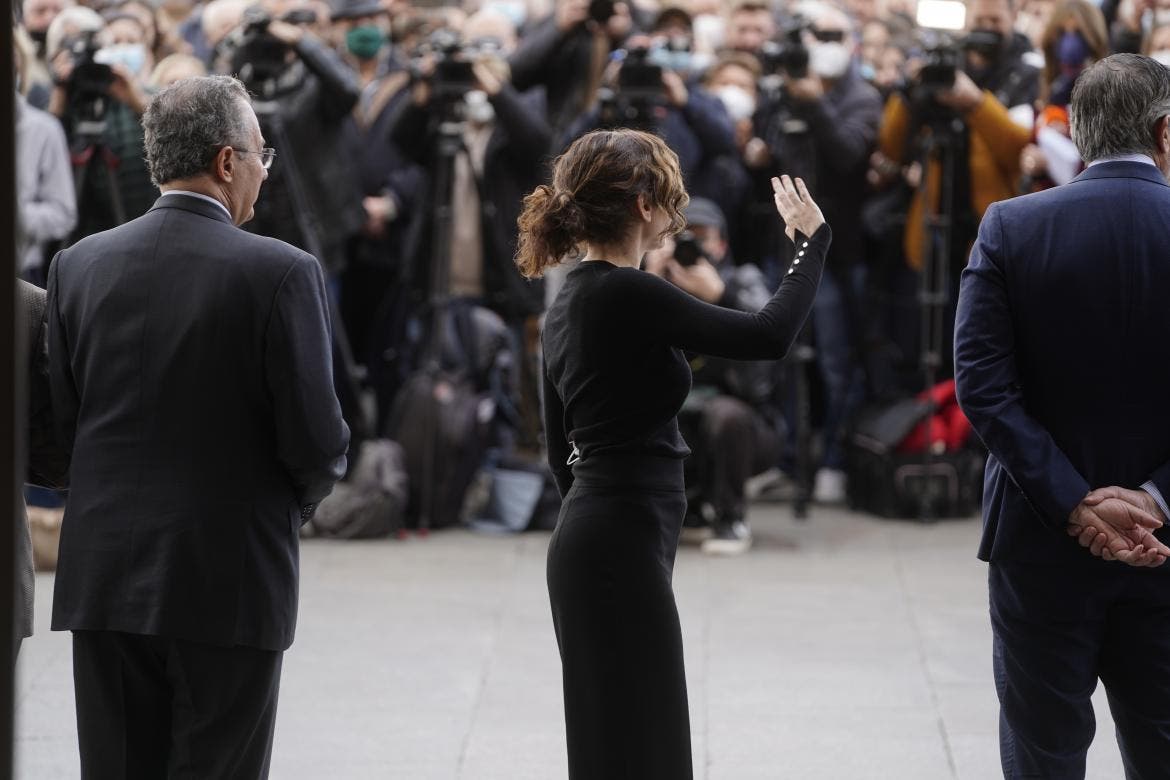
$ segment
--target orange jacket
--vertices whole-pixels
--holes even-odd
[[[1032,129],[1023,127],[1011,119],[1006,108],[989,92],[985,91],[982,102],[964,116],[970,130],[969,161],[972,206],[979,220],[991,203],[1013,197],[1018,194],[1021,152],[1030,141]],[[895,162],[904,165],[911,161],[902,160],[910,119],[909,109],[901,95],[893,94],[886,104],[879,134],[879,148],[883,155]],[[918,271],[922,267],[925,241],[923,192],[921,187],[911,202],[904,240],[904,249],[908,265]],[[937,203],[941,174],[941,167],[933,160],[926,171],[927,190],[933,202]]]

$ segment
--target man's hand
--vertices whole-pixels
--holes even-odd
[[[685,83],[679,74],[671,70],[662,70],[662,82],[664,86],[666,98],[670,104],[680,109],[685,106],[689,98],[689,93]]]
[[[503,87],[503,80],[497,76],[490,65],[483,61],[476,61],[472,63],[472,72],[482,91],[490,97],[498,95]]]
[[[1094,555],[1109,560],[1119,560],[1132,566],[1145,567],[1161,566],[1170,555],[1170,550],[1150,533],[1163,525],[1160,513],[1154,514],[1120,498],[1100,491],[1093,491],[1070,514],[1068,532]],[[1122,488],[1107,488],[1102,491],[1120,491]]]
[[[585,22],[589,17],[590,0],[561,0],[556,12],[556,26],[563,34]]]
[[[137,116],[141,116],[145,113],[149,100],[135,76],[123,64],[115,64],[110,67],[113,77],[109,89],[109,96],[130,108]]]
[[[285,44],[291,47],[296,46],[306,34],[304,28],[290,23],[278,20],[272,20],[267,27],[267,32],[275,38]]]
[[[715,304],[722,299],[726,286],[715,267],[704,258],[700,257],[692,266],[682,266],[674,258],[670,258],[665,265],[665,277],[679,288],[708,303]]]
[[[824,89],[820,77],[811,74],[803,78],[788,81],[786,86],[789,94],[795,101],[810,103],[818,101],[824,96]]]
[[[766,142],[757,137],[751,137],[744,146],[743,157],[746,166],[752,169],[759,169],[764,167],[771,162],[771,152]]]
[[[1044,173],[1047,169],[1047,161],[1043,151],[1035,144],[1028,144],[1021,153],[1021,171],[1025,176],[1035,177]]]
[[[937,102],[961,113],[966,113],[978,107],[984,98],[984,93],[971,79],[965,72],[959,69],[956,73],[954,84],[950,89],[940,90],[935,95]]]

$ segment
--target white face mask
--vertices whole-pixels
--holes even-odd
[[[115,44],[101,49],[94,54],[94,62],[110,65],[120,64],[126,67],[131,73],[136,74],[140,73],[146,61],[146,47],[142,44]]]
[[[493,120],[495,116],[493,105],[489,102],[487,94],[481,90],[471,90],[466,93],[464,98],[466,119],[473,124],[485,124]]]
[[[809,52],[809,68],[814,74],[827,79],[836,79],[844,76],[850,65],[852,57],[850,50],[841,42],[823,42],[811,46]]]
[[[1163,49],[1151,53],[1150,57],[1170,69],[1170,49]]]
[[[729,116],[735,123],[745,119],[749,119],[754,115],[756,108],[756,100],[751,94],[741,87],[733,85],[725,85],[716,89],[715,94],[722,102],[726,109]]]

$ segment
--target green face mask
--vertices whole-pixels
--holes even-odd
[[[364,25],[349,30],[346,35],[346,44],[349,51],[356,57],[360,59],[371,59],[377,55],[385,40],[384,34],[380,28],[374,25]]]

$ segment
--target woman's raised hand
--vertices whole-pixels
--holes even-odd
[[[778,178],[774,177],[771,180],[774,192],[774,199],[777,210],[785,225],[785,232],[789,239],[795,242],[795,231],[810,238],[825,221],[821,211],[809,193],[804,183],[800,178],[792,179],[787,174]]]

